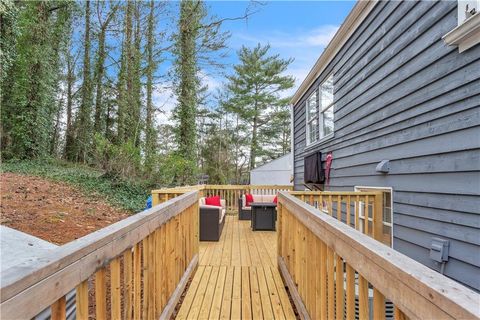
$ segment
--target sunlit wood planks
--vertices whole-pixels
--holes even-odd
[[[239,221],[237,217],[227,215],[225,227],[219,242],[201,242],[199,255],[200,259],[198,269],[187,291],[176,319],[294,319],[295,316],[283,282],[277,268],[276,261],[276,233],[264,231],[251,232],[249,221]]]

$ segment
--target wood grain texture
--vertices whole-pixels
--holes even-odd
[[[277,257],[277,237],[276,232],[262,231],[252,232],[249,221],[239,221],[237,217],[231,216],[226,216],[225,225],[219,242],[200,242],[199,267],[193,278],[177,315],[177,319],[294,319],[295,317],[285,286],[274,261]]]
[[[313,233],[320,241],[320,309],[320,317],[341,317],[346,308],[347,319],[354,315],[355,283],[357,281],[359,309],[359,317],[366,320],[369,316],[369,283],[373,288],[373,315],[381,318],[385,313],[385,299],[389,300],[409,318],[423,318],[427,317],[448,318],[480,318],[477,302],[480,298],[479,294],[427,268],[345,224],[305,203],[296,197],[280,192],[279,199],[282,208],[280,220],[288,222],[289,227],[281,230],[282,237],[287,237],[290,246],[282,246],[281,255],[289,274],[297,287],[303,284],[297,279],[302,273],[301,266],[290,258],[297,255],[304,243],[296,240],[298,233],[296,229],[301,228],[301,234]],[[346,299],[342,298],[345,278],[343,260],[346,264]],[[355,270],[359,275],[355,280]],[[321,294],[326,289],[326,296]],[[300,286],[297,290],[302,293]],[[325,315],[325,304],[327,311]],[[308,297],[303,302],[308,301]]]
[[[61,292],[68,292],[77,286],[77,319],[88,319],[88,278],[93,277],[95,290],[93,298],[96,319],[121,318],[123,305],[124,319],[153,319],[158,317],[163,309],[164,305],[178,287],[193,258],[198,255],[198,191],[192,191],[166,202],[58,248],[40,262],[34,262],[29,268],[38,267],[24,276],[16,275],[17,282],[11,282],[14,276],[7,272],[6,284],[2,289],[2,298],[10,297],[1,303],[2,318],[31,318],[63,296]],[[166,279],[168,291],[155,290],[164,286],[156,281]],[[168,244],[165,250],[158,252],[157,242],[162,250],[164,242]],[[61,317],[60,301],[55,307]],[[157,268],[157,261],[161,267],[168,263],[165,269]],[[122,265],[123,263],[123,286],[121,285]],[[28,288],[15,294],[15,290],[21,290],[24,286]],[[35,276],[40,277],[30,287]],[[161,229],[167,229],[169,232],[162,233]],[[107,279],[111,280],[107,289]],[[159,258],[156,254],[168,257]],[[110,293],[107,298],[108,288]]]

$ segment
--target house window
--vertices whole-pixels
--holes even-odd
[[[308,145],[317,141],[319,137],[319,122],[318,115],[317,94],[316,90],[308,99],[306,103],[306,111],[307,129],[306,133],[307,135],[307,145]]]
[[[392,247],[393,239],[393,213],[392,188],[355,186],[355,191],[362,191],[366,192],[373,191],[382,191],[383,193],[383,237],[382,241],[383,243]],[[362,232],[365,224],[365,219],[368,219],[369,230],[373,230],[373,204],[371,203],[367,206],[365,206],[365,203],[361,202],[359,209],[359,226],[358,230]]]
[[[333,82],[333,75],[331,75],[319,86],[320,104],[320,126],[319,131],[320,135],[320,139],[325,139],[323,138],[330,137],[334,132],[334,95],[333,91],[334,87]]]

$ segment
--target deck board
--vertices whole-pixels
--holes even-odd
[[[277,237],[276,232],[264,231],[251,232],[249,221],[239,221],[236,216],[227,216],[224,228],[219,242],[200,242],[199,265],[177,315],[177,319],[296,319],[284,285],[276,265],[276,241]]]

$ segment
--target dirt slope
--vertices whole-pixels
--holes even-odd
[[[87,197],[74,188],[64,183],[52,182],[38,177],[21,175],[10,173],[1,173],[1,186],[0,223],[56,244],[63,244],[83,236],[128,216],[127,212],[110,206],[100,198]]]

